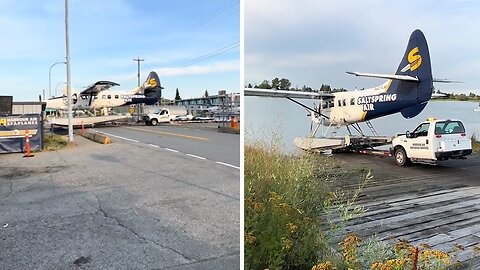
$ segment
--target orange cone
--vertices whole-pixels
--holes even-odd
[[[27,130],[25,130],[25,146],[26,154],[22,157],[32,157],[35,155],[31,155],[30,150],[29,133],[28,135],[29,131]]]

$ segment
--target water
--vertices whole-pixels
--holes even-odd
[[[289,149],[294,149],[293,143],[294,137],[305,137],[309,135],[310,127],[310,117],[305,116],[308,114],[307,110],[286,99],[280,98],[250,97],[245,97],[245,137],[247,140],[271,140],[273,134],[280,135],[283,144]],[[478,102],[458,101],[436,101],[430,101],[422,112],[417,116],[411,119],[406,119],[399,113],[379,118],[371,121],[379,135],[392,136],[396,134],[414,130],[419,123],[430,117],[452,119],[460,119],[464,123],[468,137],[475,133],[479,138],[480,134],[480,113],[473,110],[479,108]],[[369,135],[371,134],[365,123],[359,123],[365,134]],[[307,105],[313,107],[314,100],[298,100]],[[348,134],[345,128],[341,128],[337,135],[342,136]]]

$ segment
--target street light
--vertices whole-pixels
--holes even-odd
[[[137,72],[138,82],[138,86],[140,86],[140,62],[143,61],[144,61],[144,59],[140,59],[139,57],[135,58],[132,60],[137,62]]]
[[[51,92],[51,71],[54,66],[58,64],[62,64],[61,63],[65,64],[67,63],[63,61],[61,62],[57,62],[51,65],[50,69],[49,70],[49,98],[52,97]]]
[[[65,84],[66,86],[67,82],[61,82],[57,83],[57,85],[55,87],[55,96],[57,96],[57,89],[59,85],[64,84]]]

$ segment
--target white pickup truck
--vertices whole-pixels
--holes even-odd
[[[412,132],[407,131],[406,134],[398,135],[392,140],[392,147],[390,151],[394,157],[397,164],[401,166],[405,165],[411,162],[430,164],[435,164],[439,161],[446,160],[452,158],[464,158],[472,153],[471,139],[466,133],[463,123],[459,120],[452,120],[448,119],[440,120],[430,118],[423,122]]]
[[[187,114],[187,110],[181,106],[172,106],[170,107],[166,107],[156,110],[144,115],[143,119],[146,124],[155,126],[159,123],[169,123],[170,121],[183,120],[191,120],[194,116]]]

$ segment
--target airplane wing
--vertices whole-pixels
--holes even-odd
[[[284,97],[306,99],[325,99],[332,98],[335,96],[330,93],[324,93],[296,91],[286,90],[265,89],[253,88],[244,88],[244,95],[249,96],[277,97],[280,98]]]
[[[447,79],[433,78],[433,82],[446,83],[464,83],[461,81],[456,81]]]
[[[108,81],[99,81],[89,86],[79,94],[86,95],[96,95],[100,92],[108,89],[114,86],[119,86],[119,84],[114,82]]]
[[[352,75],[366,77],[380,78],[389,79],[399,80],[408,81],[412,81],[417,82],[420,80],[416,77],[414,77],[406,75],[395,75],[383,74],[367,73],[355,72],[351,72],[347,71],[346,73]]]

